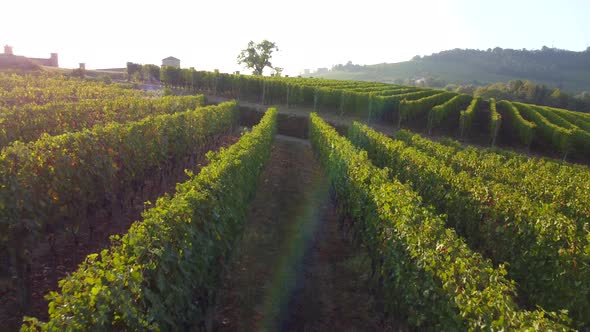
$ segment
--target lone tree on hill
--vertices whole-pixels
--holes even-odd
[[[262,42],[257,44],[252,41],[249,42],[247,48],[241,51],[237,59],[239,64],[244,64],[244,66],[253,70],[253,75],[262,75],[264,68],[268,66],[268,67],[273,68],[270,60],[272,56],[273,51],[277,51],[279,50],[275,43],[267,40],[263,40]]]

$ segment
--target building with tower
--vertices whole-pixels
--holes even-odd
[[[6,68],[14,67],[15,68],[31,68],[35,67],[35,65],[39,66],[57,67],[59,66],[57,53],[50,53],[50,58],[31,58],[23,56],[19,56],[14,54],[12,46],[6,45],[4,47],[4,53],[0,55],[0,66]]]

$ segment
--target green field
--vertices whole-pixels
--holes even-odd
[[[0,73],[0,227],[3,235],[0,239],[0,324],[10,330],[38,331],[43,330],[445,330],[587,330],[590,326],[590,168],[590,117],[582,113],[536,105],[481,98],[440,90],[373,82],[235,75],[167,68],[160,88],[147,93],[128,84],[100,82],[45,73],[35,76]]]

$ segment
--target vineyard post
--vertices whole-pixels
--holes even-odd
[[[213,78],[212,74],[207,76],[207,92],[210,94],[214,93],[213,92]]]
[[[460,120],[459,118],[460,126],[460,134],[459,134],[461,139],[463,139],[465,126],[465,121],[466,121],[464,112],[463,110],[460,114]]]
[[[344,113],[345,94],[344,92],[341,92],[340,105],[340,117],[342,117]]]
[[[238,88],[235,90],[237,90],[236,95],[236,100],[240,101],[240,93],[242,89],[242,81],[240,77],[238,75],[238,85],[237,83]]]
[[[241,97],[241,91],[242,87],[245,83],[245,79],[244,81],[240,75],[239,79],[238,90],[238,101]]]
[[[319,90],[317,87],[314,91],[314,112],[319,112],[318,106]]]
[[[218,76],[216,73],[214,80],[214,95],[217,96],[217,90],[218,86],[217,88],[218,80]]]
[[[266,80],[263,79],[262,84],[263,82],[262,87],[261,104],[264,105],[265,103],[266,84]]]
[[[398,107],[398,121],[397,128],[400,129],[401,127],[402,118],[402,114],[401,101],[400,104]],[[403,100],[402,101],[403,103]]]
[[[31,267],[29,262],[28,251],[19,245],[13,244],[13,247],[11,251],[11,262],[15,268],[16,275],[17,293],[18,302],[22,311],[26,313],[29,309],[31,296],[30,277]]]
[[[526,147],[526,152],[529,153],[531,152],[531,145],[532,141],[533,140],[529,141]]]
[[[496,138],[499,130],[499,126],[497,124],[494,129],[494,132],[492,134],[492,141],[491,146],[492,148],[495,147]]]
[[[368,114],[367,123],[369,124],[371,120],[372,111],[373,105],[373,93],[371,93],[369,94],[368,103]]]
[[[290,108],[289,102],[290,86],[291,85],[287,84],[287,91],[286,100],[287,108]]]
[[[495,141],[496,137],[494,136],[496,136],[495,131],[492,135],[492,140],[491,145],[492,149],[495,145]]]

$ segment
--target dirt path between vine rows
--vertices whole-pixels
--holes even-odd
[[[353,244],[339,227],[337,213],[329,197],[329,186],[326,176],[314,156],[309,141],[278,135],[272,149],[271,156],[259,181],[258,191],[250,209],[243,236],[237,245],[223,279],[213,318],[212,326],[214,331],[257,331],[261,330],[306,331],[362,331],[389,330],[376,306],[371,293],[369,279],[370,264],[361,246]]]

